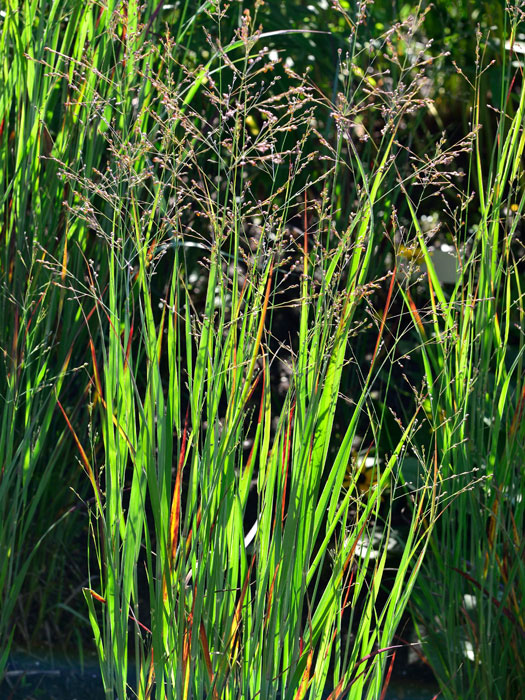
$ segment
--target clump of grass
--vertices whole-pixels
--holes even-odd
[[[96,260],[85,260],[86,285],[72,275],[67,283],[72,295],[88,297],[95,306],[100,326],[91,326],[92,448],[77,444],[94,492],[93,527],[99,571],[85,592],[107,696],[127,697],[128,653],[134,645],[138,697],[182,697],[321,697],[327,685],[352,697],[377,697],[383,686],[387,652],[413,586],[435,515],[435,474],[430,470],[416,498],[409,531],[389,594],[380,596],[391,538],[390,514],[380,522],[380,499],[398,474],[421,408],[403,425],[365,498],[358,487],[359,469],[342,488],[358,427],[365,417],[375,443],[381,438],[384,415],[376,415],[371,393],[381,364],[378,360],[395,281],[393,272],[376,279],[372,260],[380,238],[373,221],[383,187],[395,183],[394,160],[399,124],[420,102],[415,89],[388,112],[372,169],[364,165],[355,146],[343,155],[357,112],[348,94],[329,108],[340,129],[333,148],[315,129],[324,107],[309,84],[289,71],[287,85],[281,92],[259,30],[246,10],[236,36],[229,41],[209,39],[212,58],[205,69],[186,70],[178,65],[179,45],[169,37],[159,50],[146,45],[135,57],[143,89],[132,114],[121,112],[120,122],[104,120],[108,155],[106,168],[85,174],[66,163],[61,171],[74,196],[69,210],[81,239],[91,230],[97,237]],[[352,372],[350,348],[360,306],[384,282],[389,292],[379,315],[375,347],[366,365],[354,367],[359,391],[349,403],[349,420],[339,445],[331,449],[335,412],[346,397],[340,395],[342,374]],[[340,229],[335,205],[339,171],[349,165],[359,177],[351,220]],[[283,291],[297,329],[292,339],[273,339]],[[276,396],[271,383],[272,365],[287,360],[288,389]],[[293,216],[305,222],[298,240],[288,234]],[[324,151],[325,166],[319,167],[320,153],[305,147],[317,139]],[[377,90],[377,110],[384,110],[385,93]],[[171,77],[179,67],[185,77],[176,85]],[[97,95],[100,115],[110,107]]]
[[[335,6],[327,26],[349,50],[334,51],[331,100],[308,75],[299,75],[278,58],[283,31],[264,32],[258,21],[276,19],[260,1],[240,15],[218,2],[176,6],[99,5],[69,1],[7,7],[1,45],[13,66],[0,93],[3,222],[0,313],[4,333],[1,390],[5,403],[0,439],[0,554],[2,673],[10,651],[14,608],[61,594],[29,573],[41,554],[24,554],[48,532],[65,495],[51,484],[74,487],[89,506],[91,535],[84,592],[107,697],[323,697],[378,698],[388,685],[387,657],[423,561],[427,571],[415,599],[417,623],[426,625],[425,651],[449,697],[468,697],[479,684],[517,695],[520,684],[517,649],[523,632],[520,476],[523,429],[521,273],[515,245],[524,203],[518,187],[523,146],[523,97],[513,100],[518,75],[495,81],[501,88],[500,126],[490,173],[483,166],[481,74],[470,133],[450,148],[444,134],[429,154],[421,145],[428,110],[438,122],[427,77],[434,61],[421,24],[426,14],[398,22],[371,41],[367,11],[381,19],[380,9],[365,1],[353,17],[344,3]],[[451,214],[458,278],[451,288],[442,280],[421,216],[431,201]],[[79,536],[62,520],[54,532],[65,550]],[[464,186],[459,165],[473,148],[469,184]],[[395,520],[402,503],[409,517],[402,535]],[[457,578],[437,596],[435,580]],[[460,194],[459,209],[451,213],[450,194]],[[134,664],[136,686],[127,685]],[[63,460],[66,447],[78,460]],[[363,463],[373,478],[363,481]]]
[[[428,385],[434,387],[431,397],[436,449],[442,461],[441,490],[444,507],[431,541],[431,555],[426,559],[413,603],[425,651],[446,698],[489,697],[507,698],[519,695],[523,686],[523,667],[519,651],[523,643],[524,625],[522,591],[524,583],[522,528],[523,510],[523,324],[522,252],[517,237],[525,201],[520,188],[525,94],[511,88],[520,75],[509,75],[501,107],[497,139],[489,169],[481,158],[479,80],[475,87],[473,123],[477,128],[470,172],[474,195],[464,198],[455,215],[458,280],[450,290],[443,289],[422,241],[421,245],[429,271],[429,327],[418,321]],[[422,236],[415,216],[414,225],[421,242]],[[410,305],[416,321],[415,307]]]
[[[57,104],[56,82],[42,64],[49,46],[74,57],[71,33],[60,36],[55,30],[60,20],[60,3],[49,3],[49,25],[38,16],[36,3],[9,4],[3,9],[0,48],[3,59],[3,78],[0,93],[0,198],[2,209],[0,276],[0,323],[2,328],[0,386],[2,417],[0,432],[0,593],[3,600],[0,613],[0,677],[4,670],[15,634],[29,642],[35,629],[42,628],[45,606],[53,589],[59,593],[67,590],[55,550],[55,557],[44,557],[45,537],[71,505],[67,488],[78,485],[78,478],[65,457],[65,430],[55,420],[57,401],[70,386],[75,363],[71,361],[75,336],[76,310],[64,303],[64,291],[52,284],[56,275],[50,276],[41,259],[42,250],[67,265],[67,254],[61,234],[63,189],[56,179],[56,166],[42,161],[52,147],[49,132],[44,122]],[[56,149],[66,158],[60,144],[67,132],[74,141],[74,132],[66,121],[57,135]],[[71,531],[64,527],[61,544],[67,547]],[[19,619],[26,617],[26,626],[13,624],[16,610]],[[72,331],[68,338],[65,328]]]

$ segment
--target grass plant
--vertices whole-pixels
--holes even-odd
[[[428,321],[436,341],[431,347],[424,341],[432,332],[419,322],[428,384],[440,387],[433,394],[431,404],[435,424],[442,424],[436,435],[436,447],[441,457],[444,506],[431,543],[432,555],[427,558],[414,601],[425,649],[446,698],[508,698],[520,695],[523,679],[523,666],[519,651],[525,630],[522,595],[524,577],[522,529],[523,525],[523,460],[524,454],[523,395],[523,276],[519,238],[520,216],[525,202],[521,188],[525,91],[513,91],[514,74],[503,91],[497,140],[487,174],[481,156],[477,135],[471,161],[471,179],[480,213],[479,221],[470,225],[471,202],[464,200],[457,222],[460,273],[453,289],[447,293],[439,283],[426,252],[431,300]],[[475,85],[473,122],[479,126],[480,95]],[[435,584],[439,580],[448,582],[446,591]],[[422,239],[415,217],[414,226]]]
[[[91,338],[93,409],[97,405],[99,433],[91,451],[77,445],[94,490],[93,526],[99,570],[86,595],[107,695],[128,696],[128,653],[134,642],[138,697],[197,697],[322,697],[327,685],[352,697],[377,697],[383,686],[386,655],[414,582],[434,516],[432,478],[420,493],[391,593],[380,597],[390,538],[390,521],[378,522],[381,495],[399,469],[417,415],[402,428],[374,488],[362,499],[355,475],[348,488],[342,488],[358,426],[366,414],[373,439],[382,432],[382,416],[375,416],[370,396],[395,277],[387,274],[390,289],[367,372],[357,371],[359,388],[341,444],[333,454],[330,445],[341,380],[360,303],[378,284],[371,268],[377,240],[373,217],[385,178],[392,182],[394,140],[408,103],[391,113],[372,170],[362,164],[355,146],[349,154],[360,192],[350,223],[337,235],[334,205],[338,171],[345,166],[342,145],[348,134],[345,98],[335,116],[342,124],[335,148],[326,144],[326,162],[315,181],[303,175],[318,155],[306,149],[320,105],[307,82],[294,75],[283,93],[263,77],[274,65],[259,46],[263,37],[246,10],[236,36],[213,46],[207,72],[190,72],[177,87],[170,81],[179,47],[169,38],[160,50],[148,49],[160,67],[141,76],[151,87],[148,102],[127,125],[126,133],[108,128],[108,165],[93,178],[69,168],[62,171],[77,199],[70,211],[78,225],[95,230],[99,246],[97,266],[88,261],[89,284],[82,291],[93,299],[100,325]],[[280,294],[293,289],[297,334],[288,341],[289,386],[277,402],[270,381],[271,365],[281,361],[283,346],[271,351],[272,318],[280,308]],[[299,242],[289,239],[288,220],[303,213],[305,225]],[[202,297],[197,308],[191,286],[196,264],[202,265]],[[309,188],[322,188],[317,213],[309,223]],[[265,120],[259,131],[251,136],[246,127],[253,114]],[[250,183],[265,182],[266,198],[258,201]],[[197,98],[208,103],[204,118],[192,105]],[[256,507],[247,508],[251,490],[256,492]],[[78,280],[70,280],[70,291],[79,295]],[[101,438],[105,454],[98,458],[95,448]]]
[[[0,466],[0,678],[5,670],[14,637],[33,624],[44,629],[50,608],[89,623],[107,698],[375,698],[385,697],[399,623],[409,603],[446,697],[475,698],[485,686],[508,698],[520,687],[519,644],[523,631],[522,500],[523,421],[523,275],[517,241],[525,199],[520,194],[524,99],[519,74],[502,65],[499,129],[489,172],[484,167],[486,140],[480,138],[486,84],[479,65],[471,130],[453,147],[429,134],[428,115],[440,122],[431,95],[435,58],[423,38],[426,9],[385,28],[382,10],[365,1],[354,13],[346,1],[322,8],[327,26],[302,25],[303,8],[289,4],[289,37],[270,2],[231,6],[215,1],[166,4],[29,0],[6,3],[2,18],[3,81],[0,87],[1,298],[2,347]],[[449,217],[459,268],[452,288],[442,281],[421,216],[437,203]],[[88,551],[74,556],[83,576],[69,584],[60,556],[42,573],[51,551],[78,549],[81,518],[89,528]],[[295,42],[317,45],[328,50],[311,74],[294,72],[289,53]],[[467,197],[458,167],[470,159]],[[360,468],[371,462],[372,479],[363,482]],[[460,191],[459,208],[452,211],[450,194]],[[86,606],[70,603],[82,588]]]

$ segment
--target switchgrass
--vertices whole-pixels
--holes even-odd
[[[114,82],[107,77],[116,63],[115,51],[135,51],[128,36],[137,36],[132,26],[125,42],[127,23],[117,25],[121,12],[116,2],[104,7],[91,2],[44,2],[3,3],[1,15],[0,146],[1,150],[0,195],[2,204],[0,321],[2,326],[0,388],[3,406],[0,442],[0,551],[1,559],[0,592],[4,601],[0,614],[0,674],[4,669],[15,630],[13,623],[15,605],[19,610],[18,634],[31,645],[34,630],[46,626],[48,637],[65,633],[59,618],[81,580],[72,587],[67,579],[68,555],[78,547],[79,540],[70,488],[86,493],[71,448],[70,433],[62,419],[56,422],[59,398],[80,430],[79,406],[86,405],[85,382],[78,370],[88,358],[86,322],[95,311],[69,303],[66,290],[68,275],[81,276],[91,241],[65,217],[64,203],[73,199],[64,181],[57,176],[60,163],[82,164],[90,171],[105,161],[104,119],[111,120],[118,97],[123,95],[129,109],[134,96],[119,77],[133,75],[133,58],[119,66]],[[62,516],[71,522],[62,526],[37,546]],[[102,116],[98,113],[97,99],[106,102]],[[114,28],[119,30],[118,47],[115,40]],[[43,619],[49,612],[53,609],[53,619]]]
[[[57,398],[67,383],[74,335],[64,338],[63,328],[74,328],[76,310],[64,304],[64,294],[52,285],[41,263],[41,247],[61,260],[63,247],[55,237],[56,224],[61,220],[63,192],[55,177],[56,169],[52,164],[43,165],[40,156],[48,151],[48,132],[44,122],[57,99],[52,77],[46,74],[41,64],[47,42],[70,52],[71,36],[63,38],[65,45],[59,45],[60,37],[35,18],[36,4],[8,4],[3,14],[1,45],[3,75],[0,88],[1,140],[1,158],[0,193],[2,204],[0,324],[2,328],[2,369],[0,383],[3,408],[0,441],[0,511],[2,526],[0,530],[0,591],[3,602],[0,614],[0,675],[5,666],[14,632],[12,622],[15,606],[27,614],[46,599],[50,586],[45,584],[47,574],[58,591],[63,590],[63,576],[50,557],[47,564],[47,573],[39,580],[42,563],[36,544],[71,504],[66,491],[55,488],[56,484],[69,484],[72,488],[78,483],[65,455],[64,429],[53,420]],[[69,541],[66,528],[63,543]],[[35,59],[28,62],[25,52]],[[62,135],[69,131],[64,123]]]
[[[523,562],[523,459],[524,455],[523,396],[523,296],[522,249],[518,237],[524,203],[521,166],[524,144],[523,129],[525,92],[511,90],[516,74],[509,71],[500,109],[499,129],[488,173],[483,162],[477,135],[471,161],[471,179],[481,216],[474,226],[469,223],[470,202],[463,201],[461,219],[457,221],[458,279],[452,291],[446,295],[434,273],[426,251],[432,307],[428,316],[436,341],[432,348],[422,342],[428,384],[440,388],[431,395],[434,422],[442,427],[436,433],[436,448],[441,455],[444,505],[415,601],[426,653],[439,680],[444,698],[507,698],[519,695],[523,686],[523,667],[519,650],[523,642],[524,626],[523,591],[525,570]],[[480,101],[476,83],[472,122],[479,127]],[[431,331],[418,323],[423,342]],[[446,590],[435,584],[447,580]],[[512,26],[510,46],[517,28]]]
[[[515,476],[523,438],[520,408],[522,340],[512,324],[522,322],[520,270],[512,247],[524,203],[516,200],[523,146],[522,105],[505,104],[492,173],[483,172],[478,109],[471,134],[453,148],[440,141],[430,158],[414,152],[410,125],[419,130],[427,106],[432,56],[418,39],[424,14],[397,24],[367,45],[367,3],[354,18],[341,4],[330,28],[344,26],[348,50],[334,61],[334,100],[327,99],[313,81],[282,64],[264,43],[285,38],[283,31],[260,29],[261,2],[239,14],[217,2],[150,7],[70,1],[8,4],[3,22],[2,149],[2,314],[5,373],[0,488],[2,579],[0,676],[9,656],[16,599],[48,600],[58,566],[40,583],[27,576],[43,549],[30,550],[46,534],[71,552],[79,537],[69,513],[50,532],[69,486],[79,492],[90,534],[83,586],[89,619],[107,698],[269,698],[382,698],[388,683],[388,656],[423,562],[428,568],[416,601],[427,630],[446,611],[444,648],[439,635],[427,637],[429,659],[452,693],[472,634],[486,677],[499,678],[490,662],[494,630],[504,638],[509,665],[518,647],[521,505]],[[449,167],[473,149],[472,183],[479,199],[463,198],[459,222],[480,205],[473,236],[467,222],[457,226],[458,281],[451,292],[434,266],[416,200],[423,193],[453,190],[459,173]],[[452,590],[434,583],[455,573],[481,621],[450,606]],[[415,283],[401,275],[402,259],[424,260],[428,275]],[[360,462],[373,459],[374,479],[362,489]],[[396,513],[403,506],[409,517],[401,533]],[[475,681],[470,678],[456,697],[467,697]],[[499,235],[504,211],[509,229]]]
[[[76,199],[70,207],[71,222],[97,234],[97,258],[86,261],[87,284],[71,276],[66,283],[72,295],[89,297],[100,325],[91,327],[92,452],[74,436],[94,493],[93,525],[98,572],[85,592],[107,696],[128,697],[128,654],[134,648],[138,697],[187,697],[321,697],[327,686],[353,697],[376,697],[383,689],[386,655],[411,591],[434,518],[433,473],[419,495],[390,594],[380,596],[391,538],[390,514],[380,521],[380,501],[386,487],[398,476],[406,445],[414,430],[417,408],[395,441],[374,488],[363,498],[357,487],[357,470],[347,489],[342,487],[358,428],[366,416],[370,439],[378,441],[384,417],[377,414],[370,395],[379,371],[378,356],[395,281],[393,274],[382,275],[389,289],[366,372],[356,363],[357,391],[340,445],[331,445],[336,410],[343,400],[339,389],[361,303],[379,286],[372,263],[379,233],[372,221],[384,180],[395,183],[393,143],[409,102],[390,114],[372,170],[362,164],[355,146],[348,156],[360,183],[352,219],[337,233],[336,189],[350,117],[356,113],[347,96],[333,116],[341,124],[335,148],[324,141],[325,165],[315,164],[315,179],[307,174],[320,154],[305,148],[316,135],[315,123],[324,108],[308,83],[289,72],[286,90],[279,91],[276,79],[264,77],[274,68],[246,11],[236,37],[215,46],[207,70],[187,71],[182,83],[171,82],[180,47],[171,38],[141,55],[143,95],[124,131],[106,119],[108,163],[88,176],[68,165],[61,171]],[[288,317],[297,319],[296,337],[271,339],[284,292],[292,296]],[[272,365],[288,361],[288,389],[278,398],[272,388]],[[299,241],[290,240],[288,222],[294,215],[305,220]],[[309,203],[314,186],[321,190],[320,200]],[[198,98],[205,105],[203,114],[192,105]],[[197,279],[202,298],[190,289]],[[248,131],[256,117],[261,126]]]

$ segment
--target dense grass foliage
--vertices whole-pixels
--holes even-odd
[[[1,288],[0,569],[0,678],[16,647],[96,653],[108,698],[384,698],[401,620],[408,612],[445,698],[517,698],[524,681],[520,653],[524,633],[523,586],[524,375],[523,158],[524,146],[523,9],[497,2],[482,10],[470,3],[411,6],[377,2],[207,2],[149,3],[10,0],[2,5],[0,106]]]

